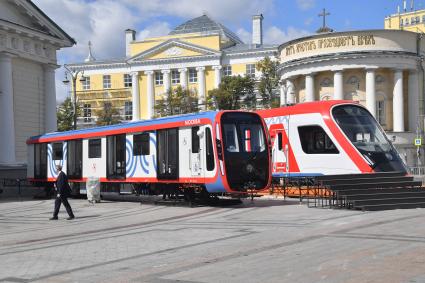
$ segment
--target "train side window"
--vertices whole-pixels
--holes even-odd
[[[279,132],[277,136],[278,142],[278,150],[282,150],[283,148],[283,137],[281,131],[280,134]]]
[[[191,128],[191,132],[192,150],[191,148],[192,153],[199,153],[200,147],[200,137],[198,136],[199,126],[196,126]]]
[[[63,143],[53,143],[52,146],[53,153],[52,155],[52,159],[55,160],[62,160],[63,158]]]
[[[303,151],[307,154],[338,154],[339,152],[335,145],[330,138],[323,129],[322,127],[314,125],[316,126],[304,126],[298,127],[298,131]]]
[[[150,155],[150,137],[149,133],[141,133],[143,134],[138,134],[133,136],[133,155],[137,156],[144,155]]]
[[[101,139],[90,139],[89,142],[89,158],[101,158]]]
[[[213,171],[215,167],[214,160],[214,152],[213,147],[211,130],[210,128],[206,128],[206,134],[205,132],[206,140],[206,167],[208,171]]]

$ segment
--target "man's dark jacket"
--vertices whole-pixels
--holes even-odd
[[[56,186],[58,194],[65,196],[67,196],[71,193],[71,189],[68,182],[68,178],[66,174],[62,171],[61,171],[58,176],[56,182]]]

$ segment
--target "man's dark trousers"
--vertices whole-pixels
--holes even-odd
[[[60,209],[61,203],[63,203],[69,216],[69,217],[74,218],[74,215],[71,207],[67,199],[67,196],[62,194],[58,197],[56,197],[55,204],[54,212],[53,217],[57,218]]]

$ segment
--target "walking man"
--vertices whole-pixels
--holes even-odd
[[[63,203],[69,216],[66,220],[70,220],[74,219],[74,215],[71,207],[67,199],[71,192],[71,189],[68,182],[68,178],[66,174],[62,171],[62,166],[60,165],[56,165],[56,168],[59,173],[56,181],[55,184],[57,195],[55,202],[53,217],[49,219],[52,220],[58,220],[58,214],[60,209],[61,203]]]

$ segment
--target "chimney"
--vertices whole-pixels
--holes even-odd
[[[133,42],[136,38],[136,31],[135,31],[131,29],[127,29],[125,32],[126,52],[126,56],[127,58],[131,56],[130,51],[130,43]]]
[[[257,45],[261,45],[263,44],[262,25],[263,15],[261,14],[259,15],[254,15],[252,18],[253,29],[252,32],[252,44]]]

